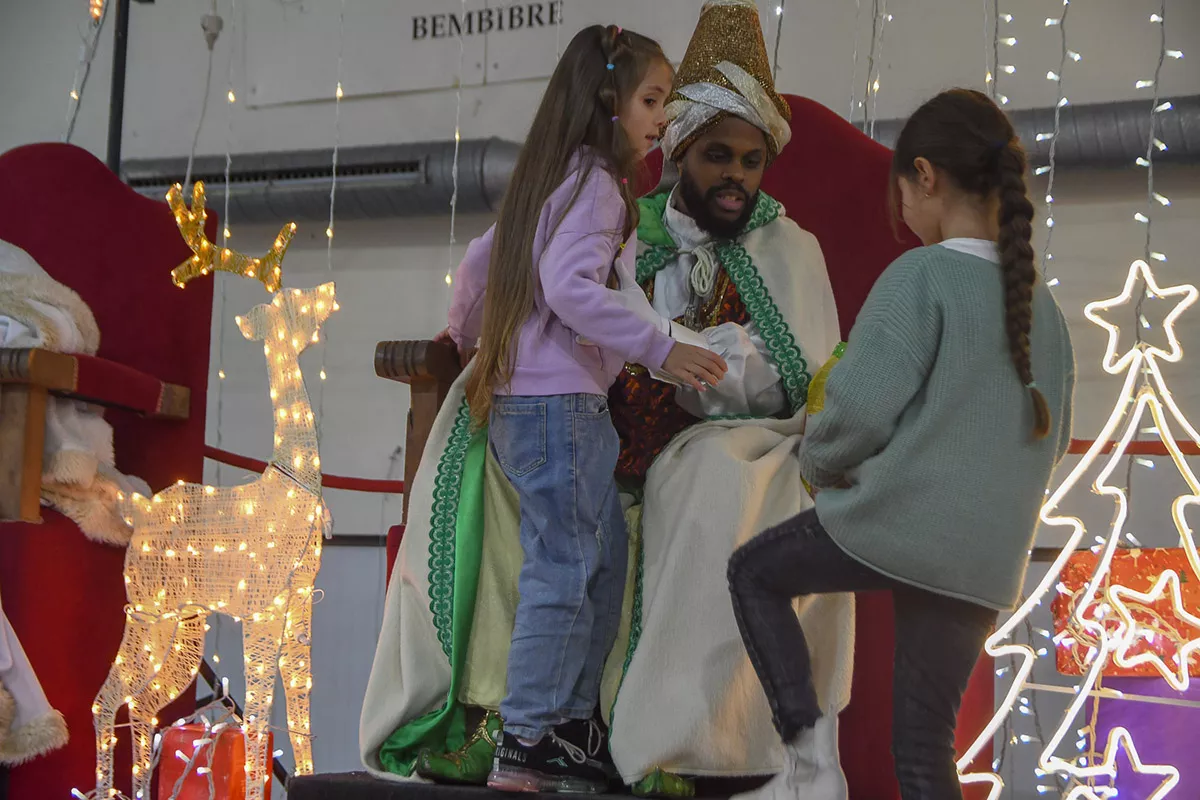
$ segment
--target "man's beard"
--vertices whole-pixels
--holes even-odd
[[[679,182],[681,198],[688,213],[695,221],[700,228],[718,239],[730,240],[740,235],[748,223],[757,202],[757,192],[752,196],[748,196],[743,186],[733,182],[726,182],[712,187],[706,192],[702,192],[686,171],[682,171]],[[722,191],[734,191],[739,193],[746,199],[742,211],[737,218],[731,220],[717,215],[712,210],[715,196]]]

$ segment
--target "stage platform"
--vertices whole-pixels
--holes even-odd
[[[291,800],[496,800],[501,794],[483,787],[442,785],[419,782],[394,782],[377,779],[364,772],[332,773],[293,778],[289,784],[287,796]],[[752,789],[761,783],[762,779],[734,780],[710,780],[697,782],[697,797],[727,798],[734,794]],[[621,798],[629,800],[630,794],[591,795],[597,800],[608,798]]]

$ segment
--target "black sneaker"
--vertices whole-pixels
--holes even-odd
[[[556,729],[560,737],[584,751],[590,760],[597,762],[610,781],[618,780],[619,776],[610,752],[608,730],[598,712],[591,720],[571,720]]]
[[[608,785],[608,776],[602,765],[584,749],[562,735],[571,732],[568,726],[562,726],[533,745],[525,745],[509,733],[504,732],[497,747],[488,783],[490,788],[508,792],[526,792],[596,794],[604,792]]]

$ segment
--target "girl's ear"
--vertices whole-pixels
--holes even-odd
[[[914,160],[914,167],[917,173],[917,179],[916,183],[920,190],[927,196],[933,193],[937,186],[937,174],[935,169],[931,163],[924,157],[919,157]]]

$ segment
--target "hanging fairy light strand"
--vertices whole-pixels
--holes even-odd
[[[998,100],[998,90],[1000,22],[999,0],[992,0],[992,30],[991,53],[991,66],[986,79],[990,85],[992,100]]]
[[[778,4],[775,9],[776,19],[776,24],[773,59],[773,80],[777,86],[780,66],[779,59],[780,44],[786,7],[786,0],[779,0]]]
[[[190,191],[194,161],[199,139],[207,113],[209,97],[210,96],[215,44],[223,27],[223,19],[218,15],[217,0],[212,0],[211,13],[202,19],[202,28],[207,48],[207,62],[204,87],[200,112],[194,132],[186,167],[184,180],[182,185],[186,191]]]
[[[331,183],[329,199],[329,216],[326,230],[327,244],[327,271],[331,281],[333,270],[333,243],[335,231],[335,212],[338,183],[338,161],[340,149],[340,109],[344,93],[342,85],[344,57],[344,25],[346,0],[341,0],[339,12],[338,47],[336,78],[334,97],[334,143],[331,162]],[[321,423],[324,419],[324,404],[326,391],[327,369],[327,358],[329,347],[329,333],[326,331],[321,349],[321,361],[319,375],[321,385],[318,401],[316,421],[319,435]]]
[[[556,63],[562,57],[561,34],[563,23],[564,0],[551,0],[558,5],[558,23],[555,31]]]
[[[1160,84],[1162,70],[1167,57],[1179,59],[1183,57],[1182,51],[1168,49],[1166,45],[1166,29],[1165,22],[1166,0],[1161,0],[1159,13],[1151,15],[1150,22],[1158,26],[1160,48],[1153,79],[1136,81],[1135,88],[1148,88],[1153,89],[1149,115],[1146,156],[1137,162],[1147,170],[1147,209],[1143,217],[1136,218],[1145,225],[1145,236],[1144,257],[1147,262],[1153,260],[1166,261],[1166,256],[1151,249],[1152,219],[1156,204],[1169,207],[1170,199],[1155,191],[1154,176],[1154,153],[1168,150],[1167,144],[1157,137],[1159,114],[1171,111],[1173,107],[1170,102],[1160,103]],[[1141,314],[1141,302],[1137,312]],[[1144,326],[1137,325],[1138,332]]]
[[[234,61],[237,38],[236,33],[236,0],[230,0],[231,42],[227,69],[226,92],[227,107],[226,113],[225,155],[224,178],[224,206],[221,219],[222,227],[222,249],[227,248],[231,236],[229,214],[231,181],[233,113],[233,105],[237,99],[234,90]],[[218,449],[223,447],[224,382],[227,376],[224,370],[224,313],[226,305],[226,284],[222,276],[214,273],[214,278],[219,288],[219,301],[216,315],[220,325],[221,333],[217,336],[218,346],[217,361],[218,371],[216,436]],[[223,464],[217,461],[217,483],[222,483]]]
[[[990,0],[991,19],[990,36],[988,34],[989,0],[984,0],[985,82],[989,96],[996,102],[1002,105],[1009,104],[1009,98],[999,92],[999,75],[1002,73],[1011,75],[1017,71],[1013,64],[1000,64],[1000,46],[1015,47],[1019,41],[1014,37],[1002,35],[1001,25],[1011,24],[1014,19],[1012,14],[1000,12],[999,0]]]
[[[459,162],[461,134],[462,87],[465,55],[465,43],[461,27],[458,33],[459,53],[458,70],[456,81],[456,104],[453,159],[451,171],[452,183],[452,192],[450,202],[450,231],[447,255],[447,269],[444,282],[449,286],[453,284],[453,270],[455,265],[454,250],[456,243],[456,219],[459,189]],[[462,19],[466,18],[466,0],[462,0]]]
[[[236,101],[236,95],[234,89],[234,61],[235,55],[234,48],[231,44],[230,54],[227,71],[227,120],[224,179],[224,205],[222,219],[223,224],[222,239],[222,248],[227,247],[228,240],[231,236],[229,221],[230,191],[231,182],[233,107]],[[230,0],[231,40],[236,45],[236,0]]]
[[[1165,262],[1167,258],[1164,253],[1152,250],[1153,218],[1156,212],[1156,206],[1168,207],[1171,203],[1170,199],[1155,190],[1154,153],[1167,150],[1169,146],[1158,137],[1158,119],[1160,114],[1171,111],[1173,107],[1170,102],[1160,102],[1160,86],[1162,69],[1168,57],[1183,58],[1183,52],[1176,50],[1169,50],[1166,45],[1166,0],[1160,0],[1159,12],[1150,15],[1149,22],[1159,27],[1159,51],[1153,78],[1148,80],[1139,80],[1134,84],[1136,89],[1150,89],[1152,93],[1149,112],[1146,151],[1146,155],[1135,162],[1147,170],[1146,208],[1144,212],[1137,212],[1133,217],[1145,227],[1143,257],[1147,265],[1153,261]],[[1144,331],[1151,327],[1144,313],[1144,304],[1150,293],[1143,280],[1138,292],[1138,298],[1134,311],[1134,328],[1135,347],[1143,347]],[[1129,458],[1126,462],[1126,489],[1131,507],[1133,502],[1134,463],[1142,463],[1151,470],[1155,462],[1150,460]],[[1149,377],[1144,370],[1139,379],[1139,387],[1147,385]]]
[[[855,10],[853,56],[852,74],[850,84],[850,96],[847,120],[852,124],[854,123],[855,110],[856,106],[861,104],[857,97],[857,86],[859,62],[859,44],[861,12],[861,0],[855,0]]]
[[[992,47],[994,39],[988,12],[993,11],[993,0],[983,0],[982,26],[983,40],[982,52],[985,77],[984,82],[986,91],[990,93],[991,89],[993,68],[992,54]]]
[[[878,115],[877,100],[881,85],[880,78],[886,27],[894,18],[887,10],[887,0],[873,0],[872,36],[870,53],[868,59],[867,77],[863,100],[864,112],[864,130],[872,139],[875,135],[875,127]]]
[[[1055,225],[1054,208],[1054,189],[1057,172],[1056,153],[1061,130],[1061,111],[1069,102],[1065,94],[1064,77],[1068,59],[1081,61],[1080,54],[1068,48],[1067,37],[1067,19],[1071,8],[1070,0],[1062,0],[1062,12],[1060,18],[1047,18],[1046,26],[1058,26],[1060,42],[1060,59],[1057,71],[1048,71],[1046,77],[1057,86],[1057,96],[1054,112],[1054,123],[1052,132],[1040,132],[1035,135],[1038,142],[1049,141],[1048,164],[1035,170],[1038,175],[1047,174],[1047,186],[1045,198],[1047,235],[1043,251],[1042,264],[1043,275],[1049,286],[1054,287],[1061,283],[1059,278],[1051,274],[1051,263],[1054,257],[1051,249]]]
[[[222,248],[227,248],[230,236],[229,203],[231,180],[231,156],[233,125],[233,107],[236,97],[234,90],[234,61],[237,41],[236,30],[236,0],[230,0],[230,41],[226,80],[226,120],[224,186],[224,210],[221,218],[222,230]],[[214,271],[213,278],[218,288],[218,303],[216,313],[220,328],[217,337],[217,356],[218,378],[217,390],[216,447],[223,450],[224,389],[226,376],[224,368],[225,333],[224,316],[227,303],[227,276]],[[218,615],[212,640],[213,663],[216,670],[222,670],[219,652],[221,636],[221,623]],[[216,463],[216,484],[223,485],[224,464],[219,459]]]
[[[871,36],[867,59],[866,78],[862,98],[858,103],[863,110],[863,132],[868,133],[871,121],[871,110],[870,101],[872,78],[875,68],[875,61],[879,35],[880,0],[872,0]]]
[[[108,12],[108,3],[103,0],[90,0],[88,27],[81,35],[80,50],[69,93],[62,142],[69,143],[73,135],[80,107]]]
[[[1052,133],[1036,133],[1037,142],[1049,141],[1049,164],[1034,171],[1037,175],[1049,174],[1045,199],[1047,206],[1047,238],[1043,252],[1042,267],[1044,277],[1048,277],[1049,266],[1053,258],[1051,243],[1055,225],[1053,214],[1053,194],[1056,171],[1056,148],[1061,129],[1061,109],[1067,104],[1062,80],[1068,56],[1078,61],[1080,56],[1067,48],[1066,33],[1066,18],[1070,8],[1069,0],[1063,0],[1062,17],[1054,22],[1059,25],[1060,41],[1060,62],[1057,72],[1050,71],[1046,78],[1056,83],[1058,94],[1054,115],[1054,125]],[[1014,731],[1016,715],[1009,715],[1005,721],[1000,757],[993,763],[993,772],[999,770],[1009,744],[1018,745],[1045,741],[1036,702],[1029,700],[1019,706],[1019,714],[1032,717],[1034,736],[1025,741]],[[994,49],[993,53],[998,54],[1000,44],[1015,46],[1016,40],[999,37],[999,23],[1012,20],[1011,15],[1004,15],[996,8]],[[1085,757],[1092,758],[1095,754],[1095,738],[1082,731],[1080,740],[1087,752]],[[1039,790],[1061,792],[1061,778],[1039,773],[1038,778],[1054,780],[1054,786],[1042,786]],[[1026,618],[1025,627],[1030,648],[1034,647],[1034,629],[1030,621]],[[1058,278],[1049,278],[1048,284],[1053,287],[1060,282]],[[1015,659],[1011,657],[1009,669],[1015,673],[1016,669]],[[987,81],[994,90],[993,74],[989,71]],[[1044,657],[1054,658],[1054,654],[1048,650]]]
[[[236,22],[236,0],[230,0],[230,12],[231,26],[230,37],[231,41],[226,80],[226,118],[224,180],[224,192],[222,218],[222,248],[228,248],[228,241],[231,237],[230,220],[231,170],[232,163],[233,107],[236,102],[236,94],[234,88],[234,73],[235,51],[237,39]],[[225,296],[224,284],[222,282],[221,298],[223,311]],[[222,370],[219,376],[223,381],[225,376]],[[223,342],[223,337],[218,337],[219,341]],[[218,424],[218,436],[220,436],[220,428]],[[223,324],[223,316],[219,317]]]
[[[346,0],[341,0],[339,12],[339,24],[336,81],[334,96],[334,143],[332,156],[329,221],[326,229],[327,243],[327,270],[332,271],[332,259],[336,197],[338,181],[338,161],[340,146],[340,114],[341,102],[344,95],[342,82],[344,57],[344,24]]]

